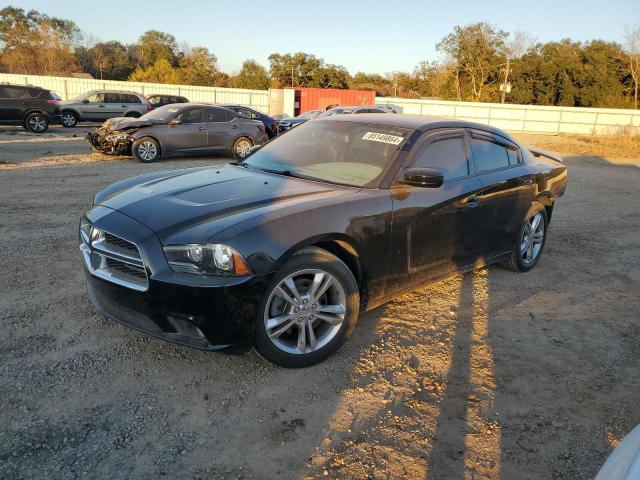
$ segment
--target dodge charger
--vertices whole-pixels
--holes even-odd
[[[540,260],[556,201],[565,192],[568,171],[560,158],[539,150],[528,149],[503,131],[484,125],[436,118],[388,114],[337,115],[305,123],[250,153],[244,160],[228,164],[157,172],[114,183],[94,197],[94,206],[81,217],[78,239],[86,273],[89,298],[98,312],[122,324],[169,341],[206,350],[255,348],[265,359],[284,367],[305,367],[331,356],[351,335],[360,314],[426,282],[494,263],[522,273],[531,270]]]

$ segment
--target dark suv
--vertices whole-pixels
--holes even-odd
[[[0,125],[21,125],[26,129],[35,133],[43,133],[48,129],[49,123],[60,123],[60,97],[52,91],[29,85],[17,85],[5,83],[0,83]]]

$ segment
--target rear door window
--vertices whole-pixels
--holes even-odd
[[[469,157],[467,151],[465,137],[463,132],[459,132],[437,137],[428,143],[420,153],[416,157],[412,163],[411,167],[433,168],[443,172],[445,181],[464,177],[468,176],[470,172],[469,163]]]
[[[471,141],[471,145],[474,161],[479,172],[485,172],[504,168],[510,166],[510,160],[506,146],[489,137],[480,137],[472,135]]]
[[[104,103],[113,104],[120,103],[124,103],[122,99],[121,100],[121,95],[117,93],[105,93],[104,96]]]
[[[29,98],[30,96],[28,91],[26,88],[9,86],[0,87],[3,90],[2,95],[5,98],[12,98],[16,99],[21,98]]]
[[[224,122],[228,121],[228,119],[225,110],[217,108],[208,108],[205,110],[206,120],[207,123],[213,123]]]

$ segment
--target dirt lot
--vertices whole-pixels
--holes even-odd
[[[0,479],[111,478],[191,478],[490,479],[590,479],[622,436],[640,421],[640,248],[640,159],[617,160],[567,154],[570,187],[556,207],[544,256],[534,272],[519,274],[493,267],[424,287],[362,317],[351,341],[334,358],[314,368],[292,371],[271,366],[252,353],[236,355],[206,353],[164,343],[107,321],[92,311],[85,294],[81,261],[77,246],[77,222],[96,191],[117,180],[150,171],[226,161],[222,158],[178,159],[150,165],[92,154],[69,130],[46,140],[2,131],[0,141],[0,173],[0,331]],[[538,137],[526,140],[543,144],[553,141]]]

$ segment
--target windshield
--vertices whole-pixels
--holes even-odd
[[[361,187],[372,187],[376,185],[410,131],[406,129],[363,123],[335,121],[314,121],[305,123],[276,138],[250,156],[243,164],[250,167],[283,174],[340,184]]]
[[[164,122],[168,120],[176,114],[181,108],[174,105],[166,105],[155,109],[141,116],[140,119],[147,120],[154,120],[160,122]]]

